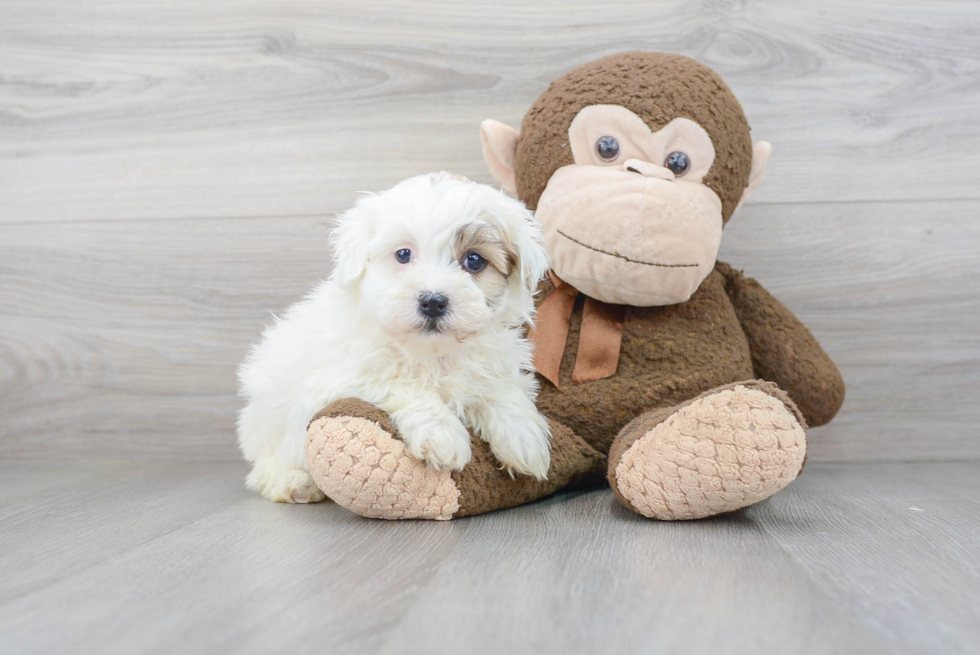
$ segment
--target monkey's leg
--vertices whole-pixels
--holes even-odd
[[[596,470],[605,468],[606,459],[564,426],[550,420],[552,439],[551,463],[546,481],[520,475],[513,478],[503,470],[484,441],[471,434],[473,458],[461,472],[438,471],[408,454],[395,426],[386,413],[375,406],[360,400],[351,398],[336,401],[316,415],[308,428],[307,463],[318,487],[336,503],[362,516],[386,519],[428,519],[443,520],[484,513],[525,503],[546,496]]]
[[[757,380],[730,384],[709,391],[681,405],[647,412],[628,424],[617,436],[610,451],[608,477],[615,494],[624,505],[642,515],[662,520],[697,519],[744,508],[769,497],[792,482],[802,472],[806,451],[806,424],[798,408],[774,383]]]

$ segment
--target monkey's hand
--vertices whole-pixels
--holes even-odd
[[[809,425],[816,426],[828,423],[836,414],[844,400],[845,386],[838,369],[810,332],[794,314],[753,279],[745,276],[724,263],[718,262],[715,267],[726,279],[726,289],[750,345],[754,372],[757,377],[774,382],[787,392],[800,409]]]

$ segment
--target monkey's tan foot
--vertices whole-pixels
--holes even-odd
[[[446,520],[514,506],[548,495],[567,484],[573,479],[605,466],[605,458],[564,427],[552,422],[552,459],[547,480],[540,481],[528,476],[511,477],[493,456],[487,444],[472,436],[473,459],[459,472],[438,471],[409,455],[388,415],[373,405],[356,399],[343,399],[332,404],[318,414],[308,428],[307,463],[318,486],[336,503],[366,517],[388,519],[425,519]]]
[[[696,519],[744,508],[769,497],[792,482],[802,470],[806,452],[805,420],[790,398],[772,383],[761,381],[747,381],[717,388],[679,406],[648,412],[627,425],[617,437],[610,452],[609,481],[616,495],[623,504],[644,516],[664,520]]]
[[[316,484],[336,503],[360,515],[371,518],[448,520],[460,511],[460,492],[448,471],[439,471],[408,455],[404,443],[396,437],[397,431],[386,413],[374,406],[356,399],[345,399],[332,404],[312,421],[308,429],[307,462]]]

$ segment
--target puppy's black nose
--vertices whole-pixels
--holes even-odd
[[[419,309],[422,314],[431,318],[436,319],[444,315],[448,311],[449,301],[447,296],[440,294],[435,294],[423,293],[419,298]]]
[[[419,298],[419,310],[425,316],[432,318],[438,318],[449,311],[449,298],[439,293],[423,293]]]

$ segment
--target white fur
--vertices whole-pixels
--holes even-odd
[[[388,411],[410,453],[437,468],[457,470],[469,462],[471,455],[467,426],[486,440],[501,463],[511,471],[544,478],[550,465],[550,434],[546,421],[535,409],[537,385],[531,372],[532,348],[523,337],[522,325],[534,317],[533,292],[548,266],[538,229],[524,205],[491,188],[443,173],[412,178],[381,194],[362,196],[351,210],[340,216],[332,241],[335,263],[333,274],[268,328],[239,370],[241,393],[247,402],[238,419],[239,444],[246,459],[254,465],[246,484],[271,500],[286,502],[315,502],[323,499],[306,468],[305,446],[308,423],[315,413],[334,400],[354,396]],[[457,229],[476,220],[490,224],[516,251],[518,263],[499,302],[491,304],[475,281],[456,261],[452,246]],[[440,333],[423,330],[418,311],[418,294],[426,291],[448,295],[451,308]],[[399,264],[394,253],[406,247],[414,252],[410,264]]]

